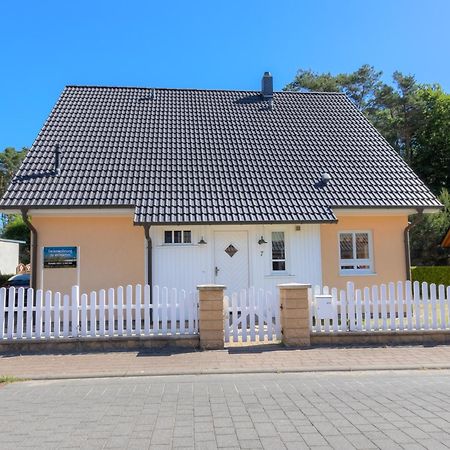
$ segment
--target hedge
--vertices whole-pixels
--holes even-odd
[[[416,266],[411,269],[413,281],[425,282],[445,285],[450,287],[450,266]]]

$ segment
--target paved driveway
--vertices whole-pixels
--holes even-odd
[[[331,448],[342,449],[359,448],[424,448],[437,449],[450,447],[450,371],[421,371],[333,373],[211,375],[38,381],[9,384],[0,388],[0,448],[113,448],[266,448],[272,450],[282,448]]]

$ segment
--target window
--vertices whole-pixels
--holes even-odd
[[[164,243],[167,244],[190,244],[192,239],[192,235],[190,230],[183,230],[185,231],[177,230],[167,230],[165,231],[164,232]]]
[[[285,241],[284,232],[272,232],[272,271],[286,271]]]
[[[339,233],[340,270],[340,274],[355,274],[353,273],[368,274],[373,273],[373,267],[371,243],[371,236],[370,232],[364,231],[359,232],[343,232]]]

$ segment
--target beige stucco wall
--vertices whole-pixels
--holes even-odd
[[[38,263],[37,284],[38,288],[49,289],[63,293],[69,293],[72,285],[77,284],[78,275],[82,292],[145,282],[145,241],[143,227],[134,226],[132,216],[128,217],[50,217],[34,216],[32,221],[38,232]],[[42,269],[42,250],[43,246],[79,246],[79,270],[74,268],[62,268]]]
[[[345,288],[347,281],[354,281],[358,288],[393,281],[406,280],[406,270],[404,246],[404,230],[408,222],[408,215],[387,215],[385,216],[338,216],[338,224],[321,224],[321,244],[323,284],[332,287]],[[361,231],[368,230],[372,232],[373,246],[374,274],[361,276],[355,275],[339,275],[339,256],[338,233],[344,231]]]

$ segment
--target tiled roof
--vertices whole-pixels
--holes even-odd
[[[66,87],[31,149],[18,174],[0,203],[0,207],[98,207],[135,206],[135,223],[278,222],[334,221],[333,207],[383,207],[440,206],[439,202],[372,126],[343,94],[274,92],[273,106],[262,100],[258,92],[70,86]],[[53,172],[55,144],[60,144],[61,152],[60,173]],[[331,174],[331,180],[325,188],[319,183],[323,171]]]

